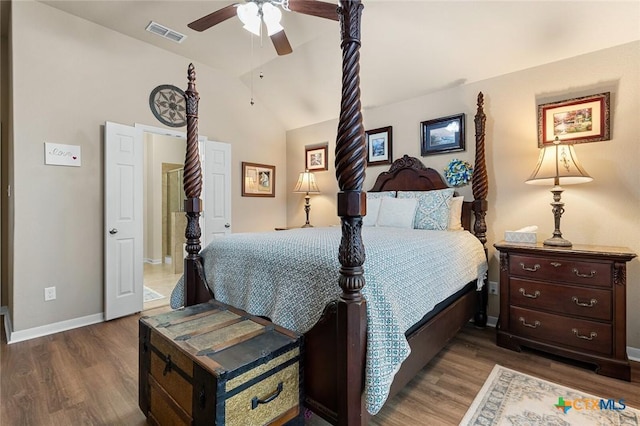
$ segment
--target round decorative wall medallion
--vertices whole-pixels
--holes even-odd
[[[171,127],[180,127],[186,125],[186,101],[184,91],[177,87],[172,85],[161,85],[153,89],[150,95],[149,100],[150,109],[155,117],[162,123]]]

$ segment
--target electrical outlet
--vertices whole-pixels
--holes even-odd
[[[489,284],[489,294],[499,295],[499,286],[498,282],[494,282],[490,281]]]
[[[49,301],[57,299],[56,298],[56,287],[54,286],[52,287],[48,287],[44,289],[44,297],[45,301]]]

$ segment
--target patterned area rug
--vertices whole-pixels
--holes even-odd
[[[148,302],[164,298],[165,296],[145,286],[144,287],[144,302]]]
[[[609,400],[591,395],[496,365],[491,373],[460,424],[465,426],[514,425],[586,426],[591,425],[638,425],[640,421],[640,411],[625,405],[623,400]]]

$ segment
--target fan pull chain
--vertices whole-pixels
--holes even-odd
[[[253,64],[254,44],[254,38],[253,34],[250,35],[251,41],[251,58],[250,62],[251,76],[251,82],[250,86],[251,94],[250,105],[252,106],[255,104],[253,96]]]

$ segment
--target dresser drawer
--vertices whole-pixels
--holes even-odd
[[[612,287],[612,263],[603,263],[557,259],[550,257],[543,257],[519,255],[511,255],[509,262],[509,272],[511,276],[515,276],[539,280],[549,280],[593,286],[606,287]]]
[[[521,336],[541,341],[550,342],[561,345],[604,355],[611,355],[612,341],[611,325],[592,321],[579,319],[511,306],[510,311],[510,329]]]
[[[518,278],[510,278],[510,299],[512,305],[556,312],[561,314],[578,316],[598,320],[611,321],[612,294],[610,290],[580,287],[547,283]]]

